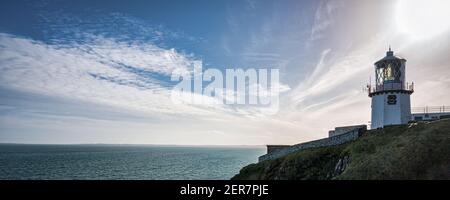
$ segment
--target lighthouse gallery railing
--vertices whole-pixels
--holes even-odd
[[[374,93],[386,91],[393,91],[400,90],[412,92],[414,91],[414,83],[408,83],[404,84],[402,83],[398,83],[392,82],[394,83],[386,83],[379,85],[375,85],[375,86],[368,84],[370,85],[367,85],[368,94],[370,95]]]

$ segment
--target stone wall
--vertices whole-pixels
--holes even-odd
[[[355,129],[363,128],[363,129],[368,127],[365,125],[353,125],[355,126],[350,126],[336,127],[335,130],[329,131],[329,137],[331,137],[339,135],[346,133]]]
[[[269,154],[274,153],[274,152],[279,150],[282,149],[289,147],[291,147],[291,145],[267,145],[267,154]]]
[[[355,140],[360,137],[360,136],[366,129],[366,127],[360,127],[358,128],[352,129],[352,130],[346,133],[327,138],[317,140],[298,144],[288,147],[280,149],[277,150],[259,157],[259,162],[263,161],[268,160],[276,159],[291,153],[307,149],[322,147],[328,146],[332,146]]]

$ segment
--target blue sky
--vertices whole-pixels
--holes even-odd
[[[336,126],[366,123],[370,120],[370,100],[362,90],[373,74],[373,62],[384,56],[388,44],[392,45],[394,51],[407,59],[407,79],[416,82],[416,91],[411,98],[413,106],[449,105],[447,91],[450,84],[449,58],[449,3],[445,1],[353,1],[265,1],[242,0],[230,1],[104,1],[23,1],[1,1],[0,15],[0,142],[47,143],[137,143],[160,144],[290,144],[325,137],[328,130]],[[202,61],[204,68],[280,68],[280,82],[284,89],[280,96],[280,111],[275,115],[262,112],[252,107],[181,105],[173,105],[168,97],[174,83],[169,80],[173,70],[190,68],[197,61]]]

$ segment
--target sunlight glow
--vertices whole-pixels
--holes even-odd
[[[429,38],[444,32],[450,28],[450,1],[446,0],[399,0],[396,10],[396,21],[399,32],[407,34],[415,38]]]

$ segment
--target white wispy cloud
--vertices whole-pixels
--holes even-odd
[[[335,11],[341,6],[341,3],[337,1],[321,1],[318,7],[315,12],[314,16],[314,20],[311,28],[309,41],[312,42],[321,38],[324,36],[324,31],[332,25],[335,19],[334,16]]]
[[[21,105],[16,115],[1,115],[0,124],[6,129],[19,124],[23,133],[34,129],[36,135],[62,133],[60,137],[46,141],[63,142],[65,137],[73,142],[99,142],[99,138],[111,136],[110,142],[139,143],[139,141],[148,143],[209,144],[195,136],[208,137],[208,141],[217,144],[238,144],[240,138],[254,138],[251,144],[263,144],[264,136],[259,134],[266,128],[256,125],[260,123],[271,124],[285,124],[286,122],[274,120],[264,114],[264,109],[249,107],[236,107],[232,105],[212,104],[174,104],[171,99],[171,83],[166,83],[170,71],[176,69],[190,70],[192,63],[198,60],[170,49],[163,49],[151,44],[133,43],[126,43],[103,37],[89,40],[93,42],[68,45],[49,44],[39,41],[7,34],[0,34],[0,87],[29,94],[66,99],[61,106],[40,106],[39,99],[35,98],[37,104],[27,109]],[[210,129],[225,129],[230,129],[226,132],[209,138]],[[14,141],[15,137],[3,131],[0,137],[3,141]],[[17,105],[14,101],[2,99],[3,109],[13,109],[7,105]],[[194,93],[195,98],[209,101],[215,99]],[[92,136],[80,134],[76,137],[76,132],[97,132]],[[81,102],[79,107],[67,106],[75,104],[70,102]],[[280,85],[282,91],[289,90],[288,86]],[[149,133],[139,140],[137,135],[145,133]],[[128,136],[120,135],[120,131],[129,132]],[[173,142],[173,137],[185,139]],[[107,106],[101,110],[94,105]],[[73,131],[62,132],[67,129],[73,129]],[[27,100],[29,105],[34,100]],[[116,127],[115,132],[109,129]],[[123,117],[123,122],[117,123]],[[46,140],[41,138],[37,142]],[[29,141],[34,141],[30,136]],[[122,128],[117,124],[122,124]]]
[[[212,110],[211,106],[204,108],[183,104],[178,105],[172,104],[170,96],[171,82],[166,79],[174,69],[190,70],[192,63],[196,60],[177,52],[172,49],[166,50],[150,44],[129,44],[104,38],[95,39],[93,43],[69,46],[62,46],[50,44],[5,34],[0,34],[0,68],[2,72],[0,76],[0,84],[5,87],[28,91],[53,96],[58,96],[96,103],[103,103],[109,105],[132,109],[158,113],[180,113],[197,115],[221,113],[226,110],[220,108],[220,104],[216,106],[217,110]]]

